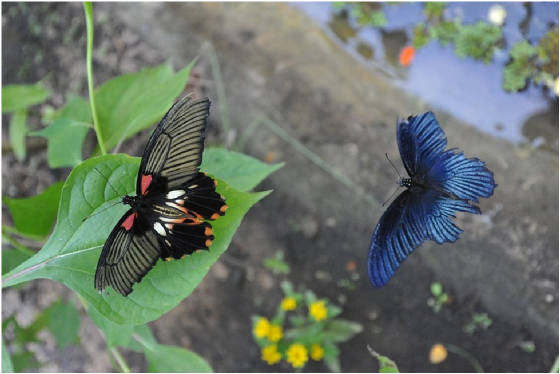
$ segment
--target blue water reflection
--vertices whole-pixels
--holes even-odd
[[[386,56],[387,40],[379,29],[364,26],[358,30],[358,34],[342,46],[351,54],[366,64],[384,71],[395,78],[396,84],[406,91],[416,95],[432,108],[448,111],[485,132],[518,143],[526,140],[522,134],[522,127],[528,118],[538,113],[550,110],[558,112],[557,102],[552,92],[531,86],[525,92],[513,93],[505,92],[502,87],[503,68],[509,57],[508,52],[512,44],[525,38],[535,44],[548,30],[551,23],[558,25],[558,3],[448,3],[444,13],[445,19],[461,18],[465,23],[474,23],[480,20],[487,20],[489,6],[499,4],[505,8],[507,15],[503,30],[506,49],[498,51],[489,65],[469,58],[462,59],[455,55],[453,45],[443,46],[437,41],[432,41],[417,52],[413,62],[409,67],[404,69],[394,65],[395,56]],[[411,39],[412,29],[418,22],[424,20],[423,3],[403,3],[382,6],[387,20],[387,26],[383,28],[384,33],[402,31]],[[327,32],[339,41],[328,27],[333,11],[330,3],[295,3],[293,4],[322,26]],[[374,53],[371,60],[366,60],[356,52],[356,45],[363,41],[373,48]],[[403,46],[391,46],[392,51]]]

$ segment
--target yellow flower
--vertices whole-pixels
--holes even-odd
[[[286,352],[287,360],[294,368],[302,368],[308,360],[308,355],[307,350],[305,346],[301,344],[292,344]]]
[[[315,319],[316,321],[320,321],[326,319],[327,317],[327,309],[325,306],[325,301],[321,300],[322,301],[317,301],[312,303],[309,308],[309,315]]]
[[[430,351],[429,356],[430,363],[434,364],[438,364],[442,362],[446,359],[447,355],[447,351],[445,347],[441,344],[436,344],[434,345],[433,345]]]
[[[296,308],[297,303],[295,298],[291,297],[287,297],[282,300],[281,306],[283,310],[288,311],[295,310]]]
[[[316,361],[320,361],[323,358],[324,354],[324,349],[318,344],[313,344],[311,348],[311,352],[310,355],[312,359]]]
[[[278,342],[283,336],[283,331],[281,326],[277,325],[270,325],[269,331],[267,336],[270,341],[273,342]]]
[[[258,320],[254,327],[253,331],[254,335],[258,338],[261,338],[266,337],[269,333],[270,328],[270,324],[267,318],[262,317],[258,319]]]
[[[273,365],[277,363],[281,360],[281,355],[277,350],[277,346],[275,345],[270,345],[263,348],[262,347],[261,354],[261,358],[262,360],[267,362],[269,365]]]

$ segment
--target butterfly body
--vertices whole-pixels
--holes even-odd
[[[431,111],[418,116],[413,116],[397,123],[397,140],[403,164],[409,177],[399,179],[399,185],[406,188],[390,205],[380,219],[372,236],[368,258],[368,272],[371,284],[377,288],[386,284],[410,253],[426,240],[433,240],[439,244],[456,241],[462,231],[452,221],[457,211],[480,214],[480,210],[475,204],[479,197],[491,197],[496,186],[493,175],[479,159],[464,157],[463,153],[455,149],[444,150],[448,141]]]
[[[215,191],[217,181],[199,171],[204,143],[204,135],[210,104],[207,99],[194,101],[187,97],[176,103],[157,126],[149,141],[143,156],[137,180],[136,196],[127,195],[122,198],[122,203],[131,206],[116,225],[106,241],[99,259],[95,276],[95,287],[101,291],[109,285],[126,297],[132,290],[132,285],[141,280],[160,258],[165,260],[182,258],[199,250],[208,250],[214,238],[211,224],[207,221],[212,221],[225,214],[227,207],[222,196]]]

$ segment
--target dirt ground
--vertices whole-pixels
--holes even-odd
[[[343,318],[361,323],[365,331],[340,347],[343,372],[376,372],[377,361],[367,353],[366,345],[396,361],[402,372],[472,372],[474,367],[463,357],[452,353],[440,366],[428,363],[429,347],[439,342],[460,347],[476,357],[486,372],[548,372],[558,353],[558,154],[522,147],[482,134],[449,113],[434,111],[447,134],[449,147],[460,147],[470,157],[476,156],[487,162],[499,186],[492,198],[481,202],[482,216],[460,215],[457,222],[464,231],[459,242],[440,246],[428,241],[407,260],[390,283],[380,290],[370,287],[365,263],[371,233],[383,210],[381,204],[394,189],[395,174],[383,156],[386,151],[393,161],[399,159],[395,139],[395,118],[431,109],[417,98],[405,95],[385,76],[356,62],[299,12],[286,4],[215,3],[165,4],[102,4],[94,4],[96,26],[94,56],[95,82],[101,82],[115,76],[171,60],[177,70],[199,55],[190,89],[209,96],[213,102],[208,144],[233,146],[250,123],[261,116],[270,119],[379,202],[373,206],[303,156],[263,125],[253,132],[241,151],[265,161],[283,161],[287,164],[258,187],[275,191],[249,212],[226,252],[191,296],[150,326],[161,343],[190,348],[208,360],[215,371],[291,371],[287,366],[267,367],[251,337],[251,314],[272,315],[281,298],[280,281],[285,278],[343,306]],[[86,96],[84,20],[81,4],[3,4],[2,84],[32,82],[42,79],[54,93],[48,104],[59,108],[69,92]],[[82,310],[81,343],[58,352],[51,336],[44,334],[42,343],[31,347],[44,364],[40,371],[111,371],[102,336]],[[68,174],[68,169],[48,170],[44,143],[33,144],[26,160],[20,164],[7,149],[2,152],[2,194],[13,197],[31,196]],[[15,313],[19,320],[30,322],[36,312],[58,298],[72,298],[72,294],[62,286],[46,280],[2,291],[3,319]],[[427,305],[432,281],[440,281],[453,300],[436,315]],[[262,261],[282,249],[291,268],[290,275],[277,276],[262,266]],[[470,336],[462,331],[474,312],[487,312],[494,322],[490,328]],[[120,151],[139,156],[148,136],[142,134],[124,144]],[[355,261],[360,278],[353,290],[337,285],[350,275],[345,266]],[[124,352],[133,370],[144,371],[147,365],[139,354]],[[531,354],[518,347],[521,341],[533,341],[537,349]],[[305,371],[327,371],[320,362],[308,365]],[[220,64],[221,78],[216,76],[213,55]],[[223,84],[226,101],[216,93]],[[224,131],[224,113],[232,129]],[[1,136],[6,144],[6,125]],[[4,209],[3,223],[9,222]],[[539,125],[558,126],[558,122]]]

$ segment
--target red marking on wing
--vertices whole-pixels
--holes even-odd
[[[126,218],[121,225],[121,226],[125,228],[125,230],[129,231],[132,227],[134,223],[134,218],[136,217],[136,213],[133,213]]]
[[[151,183],[152,181],[152,175],[142,175],[141,180],[141,194],[144,195],[146,194],[147,189]]]

